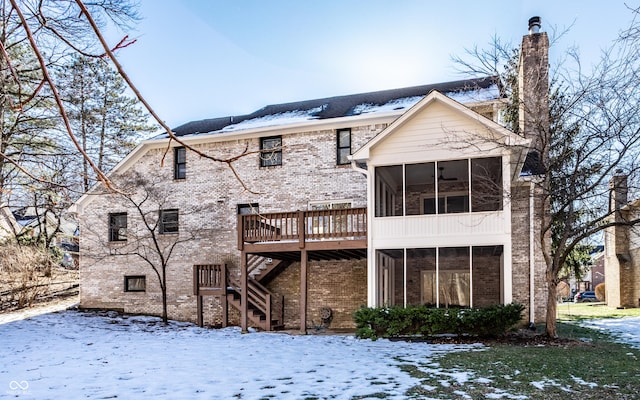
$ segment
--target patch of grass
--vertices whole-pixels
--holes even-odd
[[[632,317],[640,316],[640,308],[619,309],[600,303],[574,303],[568,302],[557,305],[557,314],[558,320],[568,320],[568,321],[585,319],[600,318],[609,318]]]
[[[381,392],[377,392],[371,394],[359,396],[353,396],[352,395],[351,400],[358,400],[376,398],[384,399],[389,397],[389,395],[385,393]]]
[[[615,343],[606,335],[590,329],[559,323],[558,332],[563,338],[576,339],[526,346],[498,343],[490,345],[482,351],[454,352],[444,354],[436,360],[438,365],[401,365],[402,370],[421,380],[421,384],[408,391],[407,396],[430,396],[436,398],[459,398],[462,392],[471,398],[485,398],[489,395],[501,395],[512,398],[524,398],[565,399],[570,398],[593,399],[637,399],[637,383],[640,379],[640,350],[621,344]]]

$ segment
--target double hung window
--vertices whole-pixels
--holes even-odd
[[[123,213],[113,213],[109,214],[109,242],[127,241],[127,212]]]
[[[186,149],[183,147],[175,147],[174,150],[174,179],[178,180],[179,179],[186,179]]]
[[[179,214],[178,209],[167,209],[165,210],[160,210],[159,221],[159,234],[171,234],[179,232]]]
[[[260,166],[263,167],[279,166],[282,165],[282,136],[276,136],[274,137],[268,137],[260,139]]]

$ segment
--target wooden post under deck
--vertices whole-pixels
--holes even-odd
[[[300,284],[300,331],[303,335],[307,333],[306,327],[307,317],[306,319],[307,305],[307,250],[302,249],[301,254],[301,261]]]
[[[247,255],[243,250],[241,258],[241,325],[242,333],[248,333],[248,298],[247,267]]]
[[[197,307],[197,322],[198,326],[203,327],[204,323],[203,318],[203,296],[199,295],[196,295]]]
[[[222,309],[222,327],[228,327],[228,312],[227,289],[227,265],[223,263],[221,274],[222,294],[220,298]]]

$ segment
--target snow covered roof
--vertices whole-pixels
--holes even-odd
[[[176,136],[182,136],[213,133],[222,133],[271,126],[276,126],[307,121],[407,110],[413,106],[431,91],[436,90],[461,103],[467,103],[487,101],[499,98],[499,91],[493,77],[479,78],[443,83],[357,94],[280,104],[270,105],[247,115],[207,119],[189,122],[173,129]],[[168,135],[163,134],[155,138],[160,139]]]

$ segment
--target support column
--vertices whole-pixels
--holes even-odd
[[[197,305],[197,323],[199,327],[203,327],[204,323],[203,322],[203,296],[199,295],[196,295]]]
[[[301,252],[301,260],[300,283],[300,334],[307,334],[306,325],[307,319],[306,315],[307,311],[307,257],[307,250],[303,249]]]
[[[243,250],[241,257],[241,325],[242,333],[248,333],[248,295],[247,288],[248,290],[247,275],[247,255]]]
[[[228,313],[227,290],[228,285],[227,274],[227,265],[222,263],[220,271],[220,283],[219,281],[221,292],[220,301],[222,309],[222,327],[228,327]]]

